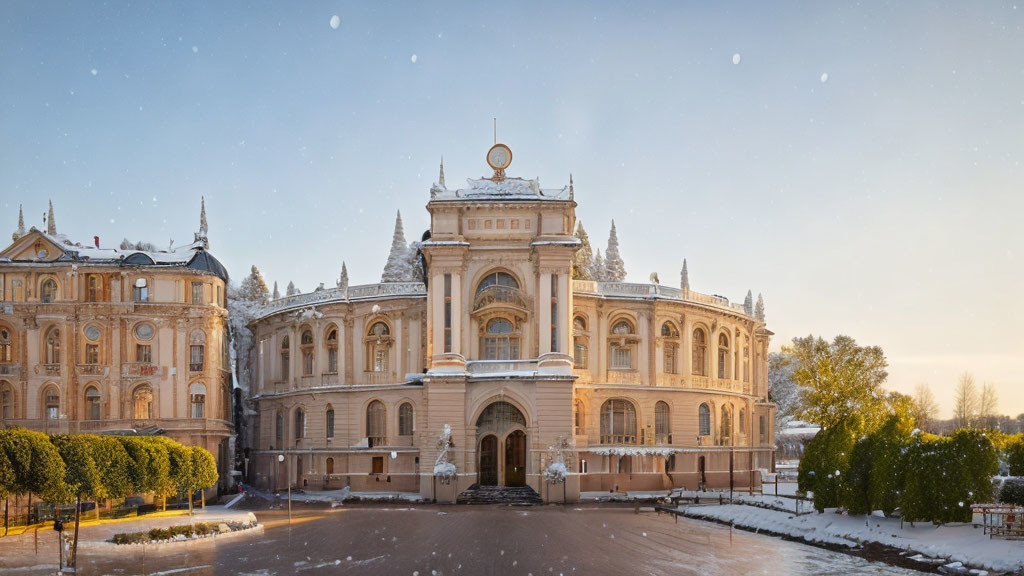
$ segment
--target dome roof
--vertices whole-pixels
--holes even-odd
[[[204,250],[198,249],[192,259],[188,262],[187,267],[194,270],[210,273],[220,278],[227,284],[229,276],[225,267],[213,256]]]

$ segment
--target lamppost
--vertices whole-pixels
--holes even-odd
[[[290,460],[288,463],[288,472],[286,476],[286,480],[288,499],[288,512],[289,526],[292,522],[292,511],[291,488],[291,484],[290,480],[291,474]],[[285,457],[284,452],[278,456],[278,462],[285,462]]]

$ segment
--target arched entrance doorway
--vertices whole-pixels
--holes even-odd
[[[522,486],[526,484],[526,454],[527,450],[526,421],[521,411],[512,404],[500,400],[489,405],[477,419],[478,457],[478,484],[486,485]]]

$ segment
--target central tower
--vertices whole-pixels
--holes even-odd
[[[489,178],[469,179],[465,189],[449,190],[442,181],[433,186],[427,208],[431,216],[431,238],[422,244],[428,271],[428,311],[429,323],[428,368],[444,372],[466,370],[466,362],[535,360],[548,353],[570,353],[571,283],[571,263],[579,242],[572,234],[576,223],[572,184],[558,189],[540,189],[539,181],[505,176],[513,156],[508,146],[498,143],[487,152],[486,160],[495,173]]]

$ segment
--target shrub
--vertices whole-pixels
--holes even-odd
[[[1024,439],[1021,438],[1021,435],[1017,435],[1015,441],[1009,442],[1006,448],[1005,453],[1010,476],[1024,476]]]
[[[999,493],[999,501],[1004,503],[1024,506],[1024,482],[1011,480],[1007,480],[1003,485]]]

